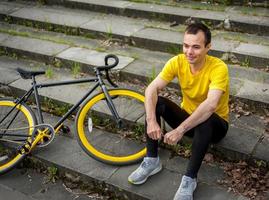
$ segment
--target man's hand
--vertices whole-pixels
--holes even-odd
[[[178,141],[183,137],[184,133],[179,130],[175,129],[165,134],[164,139],[164,143],[166,143],[170,145],[174,145],[177,144]]]
[[[156,121],[151,121],[153,122],[148,122],[147,125],[147,133],[150,138],[154,140],[157,140],[161,138],[162,137],[162,133],[161,129],[159,125]]]

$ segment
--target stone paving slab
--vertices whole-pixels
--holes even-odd
[[[195,11],[194,15],[189,15],[192,17],[199,19],[209,20],[215,22],[212,24],[217,24],[224,21],[227,17],[227,14],[223,12],[214,11],[202,10],[193,10]]]
[[[1,84],[6,85],[7,85],[19,79],[20,77],[16,71],[14,70],[18,67],[19,67],[23,65],[22,63],[18,64],[20,63],[9,62],[10,60],[5,57],[1,56],[0,59],[0,76]],[[8,68],[7,66],[8,64]]]
[[[26,7],[27,4],[30,4],[25,2],[24,4],[16,3],[17,2],[12,3],[12,6],[10,3],[3,1],[1,1],[0,4],[0,15],[4,15],[2,16],[9,14],[18,10],[24,7]]]
[[[268,19],[269,17],[264,17],[258,16],[260,17],[255,16],[251,16],[236,14],[235,15],[234,13],[229,16],[231,24],[233,29],[240,29],[250,33],[256,34],[267,35],[268,37],[269,27],[269,21]],[[245,30],[247,29],[251,30],[249,31]],[[267,12],[268,14],[268,11]]]
[[[46,188],[45,192],[41,190],[41,191],[34,194],[30,197],[40,200],[56,199],[59,200],[75,200],[73,199],[80,200],[89,200],[89,197],[86,195],[81,194],[75,195],[77,194],[71,194],[73,193],[67,190],[69,189],[65,188],[65,183],[59,183],[59,181],[57,185],[57,183],[53,184],[48,184],[47,188]]]
[[[18,173],[20,173],[19,172],[15,170],[11,170],[9,173],[2,175],[1,174],[0,184],[3,185],[4,185],[10,188],[14,188],[13,189],[15,193],[15,189],[16,190],[24,194],[31,195],[36,193],[40,190],[40,186],[41,186],[43,181],[41,177],[43,176],[39,174],[30,178],[33,180],[30,183],[29,179],[30,177],[27,177],[27,179],[21,179],[21,178]],[[0,199],[3,200],[1,199],[2,195],[2,192],[1,195]]]
[[[216,186],[214,187],[207,185],[209,184],[204,183],[200,183],[199,186],[195,192],[194,196],[195,200],[210,200],[208,199],[217,200],[234,200],[232,199],[241,200],[246,200],[249,199],[241,196],[236,196],[231,193],[227,192],[226,190]]]
[[[230,95],[236,96],[236,95],[240,89],[244,84],[244,80],[242,79],[241,79],[230,77]]]
[[[81,63],[94,66],[103,66],[104,64],[104,60],[105,56],[109,53],[100,52],[77,47],[72,47],[64,51],[57,55],[58,58],[75,61]],[[130,63],[134,61],[134,59],[129,57],[123,56],[118,56],[119,58],[119,64],[112,70],[120,70],[130,64]],[[108,61],[110,64],[114,61],[111,61],[112,59]]]
[[[260,102],[263,102],[267,104],[269,103],[269,84],[261,83],[257,83],[246,80],[244,80],[244,84],[243,85],[239,90],[236,95],[236,96],[247,99]]]
[[[217,166],[212,165],[210,166],[206,165],[208,164],[203,164],[200,169],[199,172],[199,176],[198,178],[199,182],[204,182],[208,183],[215,184],[217,185],[217,181],[222,179],[223,177],[224,179],[224,173],[222,169]],[[185,159],[178,156],[168,159],[169,157],[168,151],[165,153],[168,154],[168,155],[164,156],[161,155],[163,165],[169,170],[177,172],[177,171],[184,172],[187,168],[188,163],[188,159]],[[162,151],[166,151],[168,150],[163,150],[162,148]]]
[[[113,184],[117,185],[116,186],[124,189],[131,193],[136,194],[145,198],[146,199],[152,199],[165,200],[172,199],[178,187],[179,182],[181,179],[182,175],[178,173],[165,169],[164,169],[159,173],[149,178],[146,183],[144,183],[141,188],[141,186],[132,185],[128,183],[127,177],[139,166],[137,165],[132,165],[134,166],[123,167],[119,170],[114,173],[112,177],[108,180],[108,183]],[[161,193],[160,191],[161,188]],[[133,198],[136,199],[138,198]]]
[[[220,141],[218,144],[214,145],[220,148],[220,149],[229,150],[233,151],[234,153],[239,152],[243,153],[245,155],[251,155],[252,151],[253,152],[255,146],[259,141],[260,136],[261,138],[262,133],[250,131],[251,130],[241,129],[231,126],[230,125],[229,130],[224,140]],[[232,157],[233,157],[233,155],[229,156]]]
[[[269,58],[269,47],[267,46],[262,46],[253,44],[241,43],[233,52],[237,53],[241,52],[239,53],[244,53],[248,55],[250,54],[251,56],[251,54],[257,57]]]
[[[6,188],[5,186],[0,184],[0,186],[1,200],[5,200],[1,197],[7,197],[11,199],[29,200],[34,200],[34,199],[20,192],[9,189],[11,188]]]
[[[104,37],[111,37],[115,35],[127,37],[129,37],[140,30],[144,28],[144,26],[142,23],[140,24],[137,23],[137,20],[133,20],[129,18],[120,17],[111,15],[107,15],[107,16],[93,20],[79,27],[83,29],[84,30],[92,30],[96,32],[101,32],[105,34]],[[125,22],[128,21],[128,23]]]
[[[11,16],[14,17],[32,20],[38,21],[55,24],[72,27],[77,27],[91,20],[96,17],[96,13],[92,14],[89,12],[85,13],[81,12],[73,12],[72,10],[66,9],[68,10],[63,10],[56,7],[51,9],[52,8],[42,7],[33,7],[31,8],[23,8],[17,11],[12,13]]]
[[[107,0],[66,0],[65,3],[71,5],[76,5],[77,8],[78,4],[85,6],[88,4],[103,6],[107,6],[108,4]],[[111,1],[110,0],[109,5],[111,5],[111,7],[118,8],[125,8],[129,5],[134,3],[132,3],[127,1]],[[51,2],[49,1],[49,3],[53,3]]]
[[[215,56],[222,57],[222,54],[225,52],[230,52],[237,47],[241,43],[237,41],[229,41],[222,39],[217,38],[219,37],[212,37],[212,47],[211,47],[212,50],[208,51],[210,52],[208,53],[213,55]],[[213,50],[212,54],[211,52]]]
[[[269,141],[268,134],[263,136],[261,142],[256,145],[258,146],[256,146],[254,151],[253,156],[256,157],[260,158],[264,160],[269,160],[269,152],[268,145]]]
[[[230,113],[230,125],[231,127],[235,127],[240,128],[240,129],[249,131],[253,133],[256,133],[257,135],[258,136],[264,133],[265,127],[266,129],[266,124],[264,121],[264,119],[254,114],[255,115],[243,116],[239,117],[241,118],[236,117],[234,113]]]
[[[0,47],[2,43],[2,42],[10,37],[10,35],[8,34],[0,33]]]
[[[138,60],[132,63],[122,70],[122,76],[125,76],[126,73],[126,77],[127,81],[129,78],[138,78],[136,79],[147,81],[147,78],[145,77],[151,77],[153,72],[155,72],[155,75],[159,74],[162,69],[164,65],[162,64],[157,63],[154,65],[149,61]]]
[[[250,80],[254,82],[261,83],[269,84],[269,73],[265,73],[262,71],[254,68],[242,67],[228,64],[229,69],[229,73],[230,77],[241,79],[246,78],[244,79]],[[231,86],[233,86],[232,84]]]
[[[147,44],[147,41],[153,40],[157,41],[162,42],[173,44],[182,44],[183,36],[183,34],[178,32],[172,32],[168,30],[162,30],[154,28],[146,28],[142,30],[134,34],[133,33],[132,39],[136,42],[137,42],[136,40],[140,38],[140,39],[145,40],[145,43]]]
[[[53,142],[54,143],[45,148],[40,149],[35,156],[36,157],[46,160],[49,159],[50,162],[56,163],[61,166],[68,169],[87,175],[95,179],[102,181],[107,179],[118,169],[115,166],[107,165],[95,160],[87,155],[85,152],[83,152],[79,145],[75,140],[61,136],[57,136]]]
[[[248,61],[251,66],[256,66],[256,67],[269,65],[268,64],[269,52],[269,46],[263,46],[255,44],[240,43],[239,46],[232,50],[230,51],[233,53],[234,53],[238,56],[241,61]],[[251,57],[252,57],[252,59],[248,58]],[[257,57],[256,58],[256,59],[253,58]],[[241,60],[240,58],[241,56]]]
[[[67,45],[62,44],[58,44],[53,42],[42,40],[31,38],[23,37],[19,36],[15,36],[11,38],[2,42],[2,46],[13,49],[18,50],[18,52],[25,51],[23,52],[28,52],[29,56],[31,56],[32,54],[33,58],[36,54],[42,56],[42,57],[51,56],[55,55],[68,48],[70,47]]]
[[[37,172],[33,169],[29,169],[23,168],[21,169],[14,169],[7,174],[1,175],[0,186],[1,200],[11,199],[24,200],[46,200],[50,199],[57,200],[75,200],[73,199],[82,200],[89,200],[89,197],[85,194],[80,194],[74,193],[66,188],[65,181],[61,180],[57,180],[54,184],[52,181],[48,181],[47,175]],[[25,187],[29,187],[29,190],[25,190]]]

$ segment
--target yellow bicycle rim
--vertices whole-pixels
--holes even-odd
[[[28,109],[26,108],[22,105],[17,105],[17,107],[16,108],[22,112],[25,116],[29,124],[29,127],[33,127],[34,125],[34,121],[32,116]],[[17,163],[23,155],[21,154],[17,154],[13,159],[1,166],[0,167],[0,171],[6,170],[7,169],[11,167]],[[3,106],[7,106],[11,107],[15,106],[15,103],[11,101],[7,100],[2,100],[4,101],[0,101],[0,109],[2,105]],[[30,137],[33,131],[33,128],[30,128],[29,131],[29,135]]]
[[[78,136],[81,142],[86,149],[92,154],[98,158],[104,161],[107,161],[111,163],[126,163],[131,162],[135,160],[137,160],[145,156],[146,152],[146,148],[145,148],[138,152],[134,154],[126,156],[113,156],[105,154],[99,151],[92,146],[88,141],[85,134],[84,129],[84,125],[83,123],[87,113],[95,103],[101,100],[105,97],[103,93],[100,93],[100,94],[91,99],[83,108],[80,113],[77,122],[78,132]],[[114,89],[116,90],[110,90],[109,93],[112,97],[113,96],[119,95],[132,97],[141,101],[143,103],[145,99],[144,96],[140,94],[130,90],[118,89]]]

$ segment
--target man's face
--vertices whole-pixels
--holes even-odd
[[[199,65],[199,63],[203,62],[206,55],[209,50],[211,45],[209,43],[206,47],[205,44],[205,36],[203,32],[202,31],[198,31],[196,35],[192,34],[185,33],[183,41],[183,51],[186,57],[190,64],[197,65]]]

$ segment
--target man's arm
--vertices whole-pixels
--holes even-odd
[[[169,82],[167,82],[158,76],[152,81],[146,89],[145,94],[145,105],[146,115],[147,129],[147,133],[150,138],[156,140],[160,138],[162,134],[161,129],[157,122],[155,112],[156,114],[156,107],[158,96],[158,92],[165,87],[168,83]]]
[[[164,138],[164,142],[172,145],[177,143],[187,131],[193,128],[201,123],[205,121],[213,114],[217,107],[219,101],[224,91],[216,89],[210,89],[208,93],[207,98],[206,100],[202,102],[192,114],[175,129],[166,134]]]

